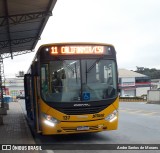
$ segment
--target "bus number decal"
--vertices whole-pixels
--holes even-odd
[[[104,117],[104,114],[93,114],[92,118],[103,117]]]
[[[58,54],[58,52],[57,47],[51,47],[51,54]]]
[[[70,116],[68,115],[64,116],[63,117],[64,120],[69,120],[70,118]]]

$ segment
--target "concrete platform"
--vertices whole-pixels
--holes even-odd
[[[22,144],[22,145],[26,144],[30,145],[35,145],[35,143],[34,138],[33,138],[26,120],[21,107],[19,103],[20,102],[10,102],[9,104],[9,108],[11,108],[7,111],[8,113],[7,115],[3,115],[3,124],[0,125],[0,144],[6,144],[4,145],[11,144]],[[34,153],[38,153],[38,151],[24,151],[27,152]],[[13,151],[16,152],[25,152],[23,151]],[[0,152],[6,152],[1,150]]]
[[[5,108],[0,108],[0,115],[7,115],[7,109]]]
[[[0,115],[0,125],[3,125],[3,117],[4,116]]]

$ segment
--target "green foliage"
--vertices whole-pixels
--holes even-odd
[[[160,70],[154,69],[156,68],[150,68],[152,69],[141,67],[137,67],[137,70],[135,72],[143,74],[148,76],[152,79],[160,79]]]

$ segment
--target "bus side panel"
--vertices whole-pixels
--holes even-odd
[[[40,131],[41,127],[40,127],[41,125],[40,124],[41,116],[39,112],[40,107],[39,103],[40,93],[40,84],[38,70],[39,69],[38,66],[39,63],[38,62],[34,62],[31,66],[31,73],[32,75],[31,80],[32,84],[31,82],[32,86],[32,96],[31,100],[32,98],[33,114],[34,120],[33,118],[34,124],[34,129],[35,129],[37,133],[38,133],[42,132]]]
[[[41,126],[40,122],[41,124],[40,120],[41,121],[40,107],[39,102],[40,97],[39,86],[39,77],[35,76],[34,79],[34,102],[35,106],[34,111],[35,109],[34,113],[35,111],[35,121],[37,134],[38,133],[42,132],[40,131],[41,127]]]
[[[33,119],[32,107],[31,100],[31,94],[30,96],[31,90],[30,92],[31,88],[30,83],[31,75],[30,74],[26,74],[24,77],[24,82],[25,96],[25,105],[27,113],[27,117],[30,119]]]
[[[36,89],[36,79],[34,75],[35,71],[34,66],[34,62],[31,66],[31,81],[30,79],[31,83],[30,81],[31,87],[31,94],[30,92],[31,98],[30,98],[32,106],[33,118],[33,122],[34,126],[33,124],[35,130],[37,130],[37,113],[36,115],[37,109],[36,102],[37,98]]]
[[[35,89],[36,85],[35,87],[36,82],[35,84],[36,79],[34,79],[33,75],[29,74],[26,74],[24,78],[24,82],[25,94],[25,107],[26,105],[27,116],[29,120],[28,121],[32,124],[30,125],[34,126],[34,129],[37,129],[37,115],[36,111],[37,113],[36,99],[37,99],[35,95],[36,95]]]

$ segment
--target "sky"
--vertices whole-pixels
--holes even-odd
[[[130,70],[136,70],[136,66],[140,67],[155,68],[160,69],[160,0],[58,0],[53,10],[53,16],[50,17],[47,24],[35,49],[35,53],[30,53],[23,55],[18,56],[11,59],[4,59],[4,68],[5,76],[9,77],[13,76],[20,71],[27,71],[32,61],[37,50],[40,45],[48,43],[61,42],[99,42],[113,44],[115,47],[117,54],[117,60],[118,68],[124,68]]]

